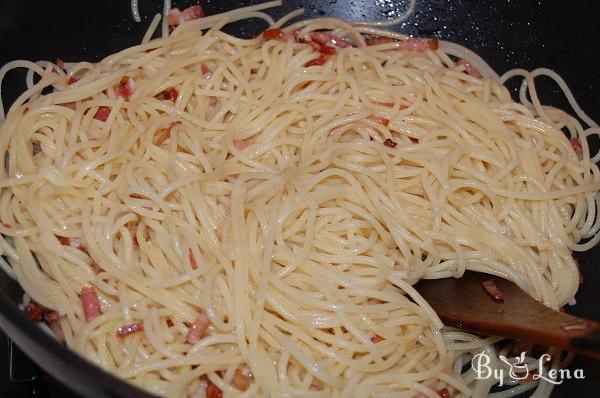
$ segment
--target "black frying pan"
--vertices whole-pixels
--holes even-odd
[[[597,19],[600,9],[600,3],[593,1],[543,0],[417,0],[417,11],[410,19],[395,29],[418,36],[434,36],[462,43],[475,50],[499,72],[518,67],[530,69],[540,66],[550,67],[562,75],[573,90],[582,107],[596,120],[600,120],[597,95],[600,66],[600,54],[597,50],[600,28]],[[136,25],[131,16],[128,0],[0,0],[0,64],[16,59],[98,60],[111,53],[139,42],[153,15],[162,9],[162,0],[139,0],[143,22]],[[0,325],[35,362],[67,386],[87,397],[149,397],[145,393],[109,375],[58,344],[26,319],[16,305],[22,301],[22,290],[0,271]],[[306,17],[333,16],[350,20],[379,19],[400,14],[409,0],[284,0],[285,6],[270,12],[275,18],[299,7],[306,7]],[[578,304],[566,310],[578,315],[600,321],[600,309],[595,301],[600,290],[600,270],[595,263],[600,257],[600,246],[578,256],[585,281],[577,295]],[[553,397],[587,397],[600,396],[600,363],[577,357],[570,368],[583,368],[585,380],[566,381],[554,390]],[[260,1],[199,0],[174,0],[174,5],[182,8],[199,2],[209,15]],[[21,89],[22,75],[12,72],[4,82],[2,95],[5,101],[11,101]],[[266,27],[263,23],[236,23],[225,30],[244,37],[255,35]],[[541,82],[540,94],[552,104],[566,108],[566,103],[549,82]]]

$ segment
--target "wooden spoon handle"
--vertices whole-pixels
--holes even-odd
[[[586,356],[600,359],[600,323],[573,316],[563,312],[554,311],[533,299],[516,285],[508,280],[476,272],[466,272],[462,278],[452,278],[433,280],[422,280],[415,287],[434,309],[445,324],[479,334],[498,336],[527,341],[542,345],[572,350]],[[483,288],[482,282],[493,279],[497,287],[504,295],[504,302],[495,302]]]

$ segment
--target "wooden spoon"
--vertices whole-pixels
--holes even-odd
[[[546,346],[558,347],[576,352],[589,357],[600,359],[600,323],[552,310],[535,300],[513,283],[502,278],[476,272],[467,271],[462,278],[450,278],[431,280],[422,280],[414,286],[437,313],[445,325],[454,327],[478,334],[497,336],[526,341]],[[483,286],[483,281],[494,280],[496,287],[504,294],[504,300],[500,302],[493,299]]]

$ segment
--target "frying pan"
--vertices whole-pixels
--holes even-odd
[[[597,21],[600,3],[594,1],[466,0],[418,0],[416,12],[406,21],[394,29],[418,36],[433,36],[457,42],[475,50],[500,73],[515,67],[531,69],[541,66],[552,68],[564,77],[582,106],[594,120],[600,120],[600,111],[596,94],[599,87],[600,55],[597,48],[600,26]],[[60,58],[66,61],[88,60],[96,61],[113,52],[138,43],[154,14],[162,9],[162,0],[139,0],[143,22],[137,25],[132,19],[128,0],[83,1],[79,0],[1,0],[0,5],[0,65],[14,59],[49,60]],[[71,389],[86,397],[149,397],[151,396],[101,370],[59,344],[26,319],[17,306],[22,300],[22,291],[16,283],[0,271],[0,326],[36,363]],[[331,16],[349,20],[382,19],[399,15],[406,7],[408,0],[284,0],[284,7],[269,11],[275,18],[297,8],[304,7],[308,18]],[[600,289],[600,270],[595,263],[600,257],[600,246],[577,256],[585,280],[577,295],[577,304],[566,309],[577,315],[600,321],[600,310],[595,300]],[[570,367],[584,369],[585,380],[568,380],[554,389],[553,397],[600,396],[600,362],[577,357]],[[262,1],[201,0],[201,4],[209,15]],[[14,71],[5,80],[2,93],[5,103],[10,103],[22,89],[23,74]],[[244,37],[256,35],[266,27],[261,21],[247,21],[225,27],[228,32]],[[539,92],[545,102],[567,109],[566,102],[550,82],[541,80]],[[197,0],[174,0],[172,5],[182,8],[195,4]]]

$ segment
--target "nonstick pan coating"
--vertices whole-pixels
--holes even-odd
[[[600,7],[596,1],[468,0],[417,0],[417,11],[404,23],[392,29],[419,36],[432,36],[461,43],[476,51],[500,73],[515,67],[529,69],[544,66],[555,70],[564,77],[582,106],[594,120],[600,120],[600,109],[597,95],[600,66],[600,54],[597,50],[600,27],[597,20]],[[162,0],[139,0],[143,22],[137,25],[132,19],[128,0],[0,0],[0,65],[15,59],[39,60],[60,58],[66,61],[97,60],[113,52],[138,43],[154,14],[162,10]],[[142,397],[148,395],[110,376],[56,343],[27,320],[17,307],[22,299],[22,292],[15,282],[0,272],[0,326],[43,368],[68,386],[87,397]],[[381,19],[399,15],[406,7],[408,0],[290,0],[284,0],[284,7],[268,12],[275,17],[304,6],[308,18],[331,16],[349,20]],[[575,314],[600,321],[600,309],[596,301],[600,290],[600,270],[597,263],[600,258],[600,246],[577,257],[584,275],[584,282],[577,295],[577,304],[566,309]],[[586,379],[566,381],[554,389],[553,397],[585,397],[600,396],[600,362],[577,357],[570,367],[584,369]],[[181,8],[200,3],[209,15],[262,1],[194,0],[173,0],[173,6]],[[261,21],[248,21],[227,26],[226,31],[245,37],[256,35],[266,27]],[[2,97],[7,102],[12,101],[22,88],[22,74],[16,72],[9,75],[3,84]],[[540,81],[540,94],[545,102],[567,109],[566,102],[548,81]]]

